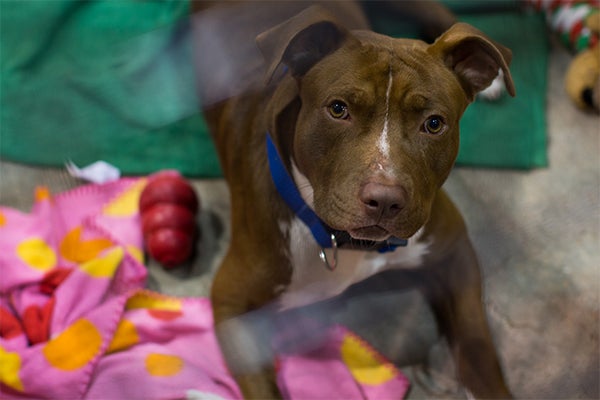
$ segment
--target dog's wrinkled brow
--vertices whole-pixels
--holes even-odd
[[[349,102],[353,104],[366,104],[373,101],[373,97],[372,91],[357,87],[345,87],[337,90],[334,88],[331,92],[330,96],[328,97],[328,101],[335,100],[333,99],[339,98]]]
[[[409,93],[404,97],[403,102],[405,104],[410,105],[410,108],[416,110],[424,110],[431,107],[431,103],[432,103],[430,99],[424,95],[419,93]]]

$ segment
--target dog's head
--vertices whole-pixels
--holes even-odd
[[[476,94],[487,87],[502,68],[508,93],[515,94],[508,66],[512,54],[471,26],[459,22],[430,45],[418,40],[394,39],[368,31],[348,31],[318,7],[310,9],[260,35],[257,40],[266,60],[268,80],[283,66],[289,72],[276,90],[275,97],[278,106],[273,108],[271,129],[275,130],[281,150],[289,159],[289,165],[304,198],[324,222],[333,228],[347,231],[356,239],[383,240],[392,235],[406,238],[412,236],[428,219],[435,195],[447,177],[457,157],[459,138],[459,119]]]

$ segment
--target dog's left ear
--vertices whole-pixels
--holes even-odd
[[[493,41],[480,31],[470,25],[463,23],[457,23],[440,36],[427,50],[431,55],[441,58],[448,68],[452,70],[458,78],[470,101],[474,100],[475,95],[489,86],[498,74],[498,70],[502,69],[504,76],[504,83],[509,94],[515,97],[515,90],[508,66],[512,58],[512,52],[507,48]]]
[[[286,21],[257,36],[256,41],[266,61],[267,68],[266,73],[266,81],[269,82],[280,64],[285,64],[290,70],[292,76],[297,77],[304,75],[311,67],[324,57],[338,49],[348,36],[348,31],[336,22],[335,18],[329,13],[319,6],[312,6]]]

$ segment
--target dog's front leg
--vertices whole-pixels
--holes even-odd
[[[435,266],[433,272],[436,278],[436,283],[429,295],[438,322],[443,332],[448,338],[460,382],[466,388],[470,395],[476,398],[501,399],[512,398],[503,377],[501,369],[487,320],[482,300],[481,277],[479,266],[472,246],[466,234],[455,245],[451,255]]]
[[[224,260],[215,278],[211,295],[216,333],[224,358],[244,397],[248,399],[271,399],[282,398],[276,383],[272,345],[272,315],[267,308],[259,308],[270,301],[270,296],[265,296],[268,290],[266,283],[251,272],[253,264],[244,256],[230,250]]]
[[[276,399],[281,397],[277,388],[273,362],[274,356],[272,352],[268,338],[271,337],[269,324],[262,321],[255,321],[247,315],[233,316],[216,324],[216,333],[224,356],[230,371],[238,384],[245,399]]]

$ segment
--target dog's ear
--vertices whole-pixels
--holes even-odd
[[[503,72],[506,89],[511,96],[515,96],[515,90],[508,66],[512,58],[512,52],[507,48],[493,41],[480,31],[470,25],[463,23],[457,23],[440,36],[428,49],[429,54],[442,59],[446,66],[456,74],[468,97],[472,101],[477,93],[488,87],[497,76],[500,68]]]
[[[341,43],[348,37],[348,31],[336,22],[335,18],[319,6],[312,6],[286,21],[257,36],[256,40],[266,62],[266,81],[269,82],[280,64],[286,65],[290,70],[292,76],[297,77],[304,75],[310,68],[320,60],[340,47]]]

